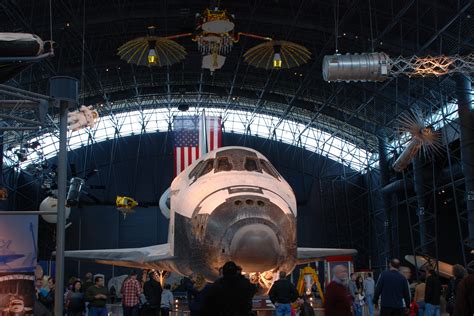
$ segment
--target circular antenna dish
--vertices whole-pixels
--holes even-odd
[[[57,198],[52,197],[48,195],[41,203],[38,209],[42,212],[55,212],[57,213],[58,202]],[[54,224],[57,223],[57,215],[55,214],[50,214],[46,215],[41,215],[42,217],[46,222]],[[69,218],[71,211],[70,207],[66,207],[65,210],[65,219]]]

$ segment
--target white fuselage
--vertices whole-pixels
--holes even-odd
[[[197,250],[196,256],[199,257],[199,252],[207,253],[206,258],[191,259],[190,265],[212,265],[205,274],[211,279],[211,275],[217,275],[217,267],[227,260],[234,260],[249,272],[260,272],[273,269],[288,270],[293,268],[296,254],[296,199],[290,186],[273,167],[264,156],[252,149],[241,147],[223,147],[207,154],[196,161],[175,178],[171,186],[170,199],[171,210],[170,215],[170,227],[168,241],[173,255],[180,257],[184,248],[187,252]],[[194,272],[199,267],[190,267]]]

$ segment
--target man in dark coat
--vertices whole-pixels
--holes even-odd
[[[145,309],[144,314],[149,315],[159,315],[160,310],[162,289],[160,282],[157,279],[157,275],[153,272],[149,272],[149,280],[144,284],[143,291],[147,301],[147,304],[144,309]]]
[[[210,316],[248,316],[251,312],[251,304],[249,304],[255,294],[256,288],[248,280],[237,273],[238,267],[234,262],[230,261],[223,266],[223,277],[219,279],[213,284],[210,287],[204,301],[204,308],[203,315]]]
[[[325,304],[325,316],[352,316],[352,310],[351,312],[352,302],[351,295],[348,290],[348,272],[347,268],[343,265],[338,265],[333,268],[333,273],[334,277],[326,289]]]
[[[400,316],[408,313],[410,306],[410,294],[408,281],[399,271],[400,265],[400,261],[395,258],[390,261],[389,271],[383,271],[377,282],[374,294],[373,303],[377,306],[379,297],[381,296],[381,305],[380,316]]]
[[[474,315],[474,275],[471,274],[460,282],[457,288],[455,305],[454,312],[454,316],[470,316]]]
[[[275,281],[269,292],[269,297],[272,302],[275,306],[276,311],[277,315],[291,316],[291,304],[298,298],[298,294],[296,289],[294,285],[286,278],[286,273],[280,270],[279,280]]]

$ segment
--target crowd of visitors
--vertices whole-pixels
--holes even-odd
[[[411,272],[401,267],[399,259],[391,259],[388,270],[381,273],[376,283],[371,272],[363,273],[352,273],[349,278],[347,265],[335,265],[331,271],[332,278],[325,288],[325,316],[374,316],[377,310],[379,316],[396,316],[400,315],[421,316],[440,316],[444,309],[451,316],[474,316],[474,275],[468,275],[466,270],[460,265],[453,266],[453,277],[444,289],[435,268],[427,268],[425,274],[414,283],[410,285]],[[153,315],[169,316],[173,310],[174,298],[170,283],[161,285],[158,273],[151,271],[138,279],[136,273],[132,271],[123,282],[120,289],[111,288],[110,292],[104,284],[104,276],[87,273],[83,280],[74,277],[70,279],[64,297],[64,311],[67,316],[108,316],[106,303],[115,301],[113,299],[119,292],[124,316]],[[252,316],[252,300],[257,290],[257,285],[251,283],[234,262],[227,262],[220,271],[221,277],[213,283],[207,283],[202,275],[196,274],[182,280],[182,290],[186,292],[190,316]],[[274,305],[276,316],[315,316],[313,308],[305,296],[300,297],[293,283],[289,280],[284,272],[280,272],[278,280],[274,282],[268,294],[269,298]],[[55,303],[55,278],[49,277],[46,285],[41,279],[36,281],[36,297],[33,315],[44,316],[53,315]]]

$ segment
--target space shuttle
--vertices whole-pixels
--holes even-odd
[[[303,248],[297,247],[297,205],[295,196],[290,186],[265,156],[253,149],[244,147],[221,147],[202,156],[181,172],[173,181],[169,190],[169,209],[164,211],[166,216],[169,211],[169,224],[168,243],[140,248],[65,251],[65,258],[89,260],[102,264],[176,272],[182,275],[201,274],[209,281],[215,281],[219,276],[219,269],[229,260],[242,267],[243,273],[257,276],[282,271],[289,273],[299,264],[309,263],[325,256],[354,255],[358,252],[354,249]]]

